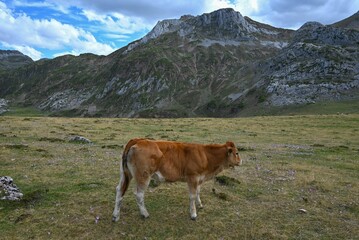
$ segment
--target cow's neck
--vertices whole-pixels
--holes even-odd
[[[218,173],[224,169],[225,167],[226,169],[227,161],[227,157],[228,159],[227,153],[227,149],[225,145],[208,145],[207,147],[209,151],[206,151],[207,155],[207,159],[209,164],[210,167],[211,165],[211,171]]]

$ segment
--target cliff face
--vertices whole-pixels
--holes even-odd
[[[5,97],[19,103],[31,104],[41,109],[55,114],[97,116],[146,117],[223,116],[240,116],[243,110],[249,113],[254,106],[286,106],[292,104],[302,104],[330,100],[341,100],[358,97],[358,84],[359,34],[355,29],[323,25],[319,23],[306,23],[296,31],[277,28],[257,22],[231,9],[223,9],[198,16],[184,16],[179,19],[162,20],[145,37],[105,57],[88,54],[83,54],[78,57],[68,56],[34,62],[12,71],[0,72],[0,97]],[[350,26],[350,19],[357,19],[351,17],[346,20],[346,26]]]

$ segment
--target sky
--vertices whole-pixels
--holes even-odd
[[[339,21],[356,13],[359,9],[359,0],[10,0],[0,0],[0,50],[17,50],[36,60],[43,58],[53,58],[67,54],[78,55],[82,53],[93,53],[99,55],[107,55],[146,35],[155,25],[160,20],[177,18],[189,14],[195,16],[214,11],[221,8],[233,8],[244,16],[248,16],[254,20],[277,27],[293,29],[297,29],[307,21],[317,21],[323,24],[329,24]]]

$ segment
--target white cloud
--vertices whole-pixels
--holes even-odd
[[[14,49],[17,50],[33,59],[34,60],[38,60],[42,58],[43,56],[41,52],[31,47],[27,46],[14,45],[3,42],[1,42],[1,45],[5,47],[10,49]]]
[[[4,46],[13,46],[13,48],[17,49],[21,48],[29,53],[34,60],[36,60],[41,57],[38,50],[34,50],[37,48],[55,50],[65,50],[72,47],[76,53],[90,52],[97,54],[104,54],[106,55],[116,50],[109,45],[103,43],[99,43],[91,33],[80,28],[77,28],[71,25],[62,23],[54,19],[33,19],[25,14],[20,14],[16,16],[8,9],[4,3],[0,2],[0,19],[1,23],[0,32],[0,40]]]
[[[52,7],[53,5],[47,2],[31,2],[18,0],[14,0],[13,2],[12,0],[12,4],[13,6],[30,7]]]
[[[106,37],[120,41],[127,41],[131,38],[130,37],[129,35],[117,34],[111,33],[108,33],[104,34]]]
[[[257,21],[279,27],[296,29],[308,21],[317,21],[326,24],[330,24],[348,17],[358,11],[359,7],[359,0],[304,0],[300,1],[296,0],[204,0],[204,12],[210,12],[220,8],[232,8],[239,12],[244,16],[248,16]]]
[[[359,0],[304,0],[300,1],[294,0],[272,0],[268,1],[262,0],[258,0],[258,11],[252,12],[252,18],[258,21],[263,22],[278,27],[297,29],[305,23],[309,21],[317,21],[323,24],[330,24],[341,20],[348,17],[358,11],[359,7]]]
[[[116,0],[118,1],[110,0],[69,0],[50,0],[53,2],[57,2],[62,5],[65,4],[68,6],[74,6],[80,9],[88,10],[93,11],[99,14],[107,14],[120,13],[126,16],[141,18],[146,22],[152,24],[160,20],[171,18],[177,18],[185,14],[198,14],[202,13],[201,11],[203,3],[203,0],[194,1],[192,0],[155,0],[157,1],[149,0]]]
[[[91,10],[83,10],[82,13],[89,21],[93,21],[97,22],[101,25],[97,28],[109,33],[126,34],[132,34],[138,32],[145,31],[149,31],[154,25],[146,23],[143,19],[136,17],[129,17],[124,15],[120,13],[104,14],[99,14]]]
[[[205,12],[211,12],[221,8],[232,8],[237,11],[238,11],[244,16],[249,16],[258,11],[260,6],[259,1],[264,1],[262,0],[231,0],[204,0],[204,8]]]
[[[42,53],[33,48],[32,48],[28,46],[13,46],[13,48],[32,58],[34,60],[38,60],[42,58]]]

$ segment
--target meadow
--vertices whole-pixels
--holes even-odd
[[[328,115],[309,115],[218,119],[212,118],[172,119],[58,118],[53,117],[5,116],[0,117],[0,176],[10,176],[25,195],[21,201],[11,202],[0,200],[0,239],[359,239],[359,114],[332,114]],[[119,169],[122,150],[127,141],[135,137],[140,137],[202,143],[223,143],[229,140],[234,141],[239,149],[243,165],[220,173],[218,179],[203,184],[201,196],[204,207],[198,211],[198,220],[190,221],[188,192],[186,183],[162,184],[150,187],[145,196],[145,202],[150,215],[148,219],[141,219],[133,192],[133,182],[124,198],[120,221],[116,223],[111,222],[115,196],[115,188],[119,180]],[[69,141],[76,134],[92,140],[93,144],[82,144]]]

